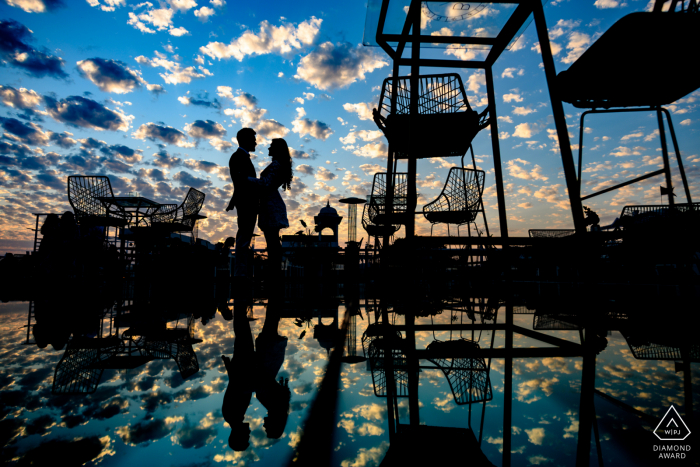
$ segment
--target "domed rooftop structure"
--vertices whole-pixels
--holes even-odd
[[[327,216],[340,217],[338,214],[336,209],[330,206],[330,202],[328,200],[327,205],[327,206],[322,208],[319,213],[318,216]]]
[[[330,228],[333,232],[333,241],[336,245],[338,242],[338,227],[343,218],[339,216],[336,210],[330,206],[330,202],[328,200],[327,206],[322,208],[317,216],[314,217],[315,227],[315,231],[319,233],[319,240],[321,237],[321,232],[326,228]]]

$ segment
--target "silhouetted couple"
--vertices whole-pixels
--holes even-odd
[[[269,263],[276,276],[280,269],[281,259],[281,249],[280,230],[289,226],[285,204],[280,195],[278,189],[289,190],[293,176],[291,155],[284,139],[273,139],[269,148],[272,161],[262,172],[259,179],[256,176],[256,171],[249,154],[254,151],[257,144],[255,131],[249,128],[243,128],[237,134],[239,149],[230,157],[229,166],[234,188],[234,192],[226,211],[237,208],[238,228],[235,245],[236,255],[236,263],[233,276],[247,277],[250,273],[249,263],[251,259],[250,245],[255,228],[256,219],[266,239]]]
[[[288,387],[288,380],[275,381],[277,374],[283,363],[288,338],[278,335],[278,328],[280,317],[276,299],[270,299],[263,328],[254,343],[249,321],[246,315],[246,307],[240,306],[234,307],[234,351],[232,359],[222,355],[229,378],[229,382],[223,399],[222,410],[223,417],[230,427],[229,446],[236,451],[242,451],[248,449],[250,432],[249,424],[244,422],[245,414],[250,403],[253,391],[262,405],[267,409],[267,415],[264,419],[264,428],[268,438],[278,439],[283,435],[289,414],[291,392]]]

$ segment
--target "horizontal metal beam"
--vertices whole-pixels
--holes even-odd
[[[600,191],[580,198],[581,201],[597,196],[601,195],[606,193],[623,187],[658,175],[664,174],[664,170],[661,169],[656,171],[614,186],[605,189]]]
[[[418,63],[420,67],[434,67],[457,68],[465,68],[484,69],[489,66],[483,61],[467,61],[457,60],[435,59],[420,59]],[[411,58],[402,58],[398,60],[400,66],[411,66],[413,61]]]
[[[460,44],[469,45],[496,45],[499,40],[495,37],[480,37],[458,36],[441,36],[421,35],[416,40],[420,43]],[[408,43],[415,42],[416,38],[410,35],[394,34],[390,34],[384,33],[379,36],[383,41],[390,42],[404,42]]]
[[[414,354],[419,359],[461,358],[470,358],[474,357],[489,358],[540,358],[563,357],[579,357],[583,355],[583,350],[576,348],[564,348],[553,347],[549,348],[519,348],[507,349],[503,348],[489,349],[472,349],[462,352],[457,352],[439,349],[440,350],[416,350]]]
[[[622,238],[621,232],[597,232],[581,237],[575,235],[559,238],[514,237],[502,238],[504,237],[437,237],[415,236],[414,241],[423,245],[431,246],[450,245],[468,245],[501,246],[505,245],[512,246],[544,246],[569,245],[584,238],[587,239],[594,239],[602,241],[607,240],[613,240]]]
[[[562,348],[581,348],[580,344],[559,338],[536,331],[521,327],[522,326],[513,325],[513,332],[518,333],[526,337],[538,340],[542,342]]]

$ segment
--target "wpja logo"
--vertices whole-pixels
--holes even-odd
[[[687,426],[673,405],[671,406],[655,429],[654,433],[660,441],[684,441],[691,433]],[[665,443],[667,444],[654,445],[654,451],[659,453],[658,459],[686,459],[686,452],[690,451],[691,445]]]

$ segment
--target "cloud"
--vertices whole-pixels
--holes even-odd
[[[68,149],[74,146],[78,142],[72,138],[73,134],[69,132],[64,132],[60,133],[49,132],[49,138],[52,143],[57,145],[61,148]]]
[[[644,147],[638,146],[631,149],[628,147],[620,146],[615,149],[615,151],[610,153],[610,155],[617,157],[637,156],[641,155],[641,151],[643,151],[646,149]]]
[[[535,134],[539,132],[539,131],[535,126],[528,123],[524,123],[516,125],[515,130],[511,136],[517,137],[524,138],[531,138]]]
[[[195,0],[168,0],[168,4],[174,9],[179,10],[185,12],[192,8],[198,7]]]
[[[382,57],[378,55],[371,49],[359,45],[355,47],[347,43],[339,43],[325,42],[300,60],[296,77],[311,84],[320,90],[335,89],[347,87],[356,81],[365,79],[365,74],[388,65],[387,61]]]
[[[292,121],[293,126],[292,131],[299,134],[300,138],[308,134],[317,139],[325,141],[334,132],[326,123],[316,120],[311,120],[305,117],[306,113],[302,106],[297,109],[297,115],[296,119]]]
[[[32,32],[25,26],[13,20],[0,21],[0,59],[9,65],[20,69],[30,76],[40,78],[46,76],[54,78],[66,78],[69,76],[63,71],[64,59],[50,54],[45,50],[41,51],[33,48],[24,41],[31,38]]]
[[[314,167],[306,164],[299,164],[295,169],[297,173],[300,173],[308,175],[314,175]]]
[[[554,184],[556,185],[545,186],[537,190],[534,194],[534,198],[542,199],[550,203],[554,204],[558,207],[562,209],[569,209],[570,207],[569,200],[561,195],[559,193],[559,189],[563,186],[560,184]]]
[[[524,69],[521,69],[509,67],[504,70],[501,75],[502,78],[514,78],[514,74],[516,74],[519,76],[523,76],[524,74]]]
[[[0,126],[11,135],[5,134],[5,138],[10,138],[16,142],[33,145],[48,146],[49,144],[49,135],[42,130],[39,126],[31,122],[27,124],[13,118],[6,118],[0,117]]]
[[[232,88],[228,86],[217,86],[217,95],[223,98],[235,99],[234,98],[234,96],[232,92]]]
[[[126,0],[103,0],[105,4],[100,4],[100,0],[87,0],[91,7],[95,7],[99,6],[102,11],[110,12],[115,11],[116,7],[121,7],[126,5]]]
[[[595,7],[599,9],[610,9],[615,8],[626,5],[626,3],[617,1],[618,0],[596,0],[594,4]]]
[[[79,96],[70,96],[64,99],[58,100],[49,96],[44,96],[45,108],[51,117],[60,122],[74,126],[98,130],[127,131],[134,116],[127,116],[118,110],[112,110],[90,99]]]
[[[142,125],[132,134],[133,138],[145,140],[148,139],[154,141],[159,140],[165,143],[187,148],[194,147],[195,144],[187,141],[187,136],[181,131],[172,127],[159,125],[155,123],[150,122]]]
[[[374,158],[386,158],[388,149],[387,145],[383,141],[379,141],[381,142],[367,144],[353,151],[353,154],[363,157]]]
[[[162,150],[157,153],[153,153],[153,164],[159,167],[164,168],[171,169],[175,167],[181,166],[183,163],[181,159],[177,157],[169,155],[166,150]]]
[[[220,42],[211,42],[199,49],[201,53],[212,58],[221,59],[236,58],[239,62],[249,55],[263,55],[272,53],[287,54],[296,49],[300,49],[313,43],[319,31],[322,20],[314,17],[301,23],[296,27],[290,23],[274,26],[265,21],[260,22],[258,33],[247,31],[227,45]]]
[[[319,167],[316,172],[314,176],[316,180],[326,181],[330,181],[337,178],[337,174],[334,173],[323,167]]]
[[[150,421],[140,422],[133,426],[120,427],[115,430],[125,444],[132,446],[142,444],[160,439],[166,436],[170,433],[170,429],[162,419],[156,419]]]
[[[562,58],[561,61],[566,64],[572,63],[581,56],[591,42],[591,37],[587,34],[574,31],[569,35],[569,39],[566,47],[568,51],[567,56]]]
[[[222,125],[211,120],[197,120],[192,123],[185,125],[185,130],[188,135],[196,139],[206,139],[214,137],[221,137],[226,135],[226,131]]]
[[[373,175],[374,173],[383,172],[387,169],[386,168],[377,164],[363,164],[358,167],[366,174],[364,175]]]
[[[686,119],[682,121],[681,120],[680,125],[686,126],[691,125],[692,121],[691,119]]]
[[[165,58],[163,53],[160,57],[156,51],[157,57],[152,59],[149,59],[141,55],[136,57],[135,60],[139,63],[148,65],[152,67],[162,67],[168,71],[165,73],[159,73],[159,74],[167,84],[188,84],[194,79],[204,78],[207,74],[197,72],[196,68],[192,66],[184,68],[178,63]]]
[[[165,89],[161,85],[157,84],[147,84],[147,90],[151,92],[156,95],[166,93]]]
[[[372,111],[373,106],[369,103],[357,103],[353,104],[349,103],[344,103],[343,108],[348,112],[357,114],[360,120],[373,120]]]
[[[60,0],[5,0],[8,5],[19,8],[28,13],[42,13],[53,10],[66,5]]]
[[[521,159],[516,159],[514,160],[509,160],[506,164],[506,168],[508,169],[510,176],[521,179],[528,180],[540,180],[545,181],[549,179],[542,174],[542,169],[539,165],[535,165],[531,171],[527,171],[525,168],[517,163],[528,164],[530,163]]]
[[[513,101],[517,102],[521,102],[524,100],[519,94],[515,93],[507,93],[509,94],[504,94],[503,97],[504,102],[508,103]]]
[[[144,81],[139,72],[129,69],[124,63],[116,60],[97,58],[82,60],[77,62],[79,72],[82,77],[86,78],[99,87],[102,91],[120,94],[126,94],[147,83]]]
[[[131,25],[142,32],[153,33],[155,31],[147,27],[145,23],[149,23],[159,31],[167,30],[168,28],[172,27],[172,21],[175,11],[172,9],[162,8],[148,10],[140,14],[136,15],[130,12],[127,24]]]
[[[514,109],[512,113],[515,115],[518,115],[525,116],[536,112],[536,110],[532,109],[529,107],[515,107],[514,105]]]
[[[198,18],[203,22],[207,22],[210,16],[212,16],[216,13],[214,9],[205,6],[199,9],[194,11],[194,15]]]
[[[216,109],[220,109],[221,103],[216,99],[210,101],[207,97],[206,93],[204,96],[198,96],[197,98],[193,98],[186,96],[177,97],[179,102],[185,105],[192,105],[199,106]]]
[[[525,429],[525,431],[527,434],[529,442],[530,442],[536,445],[541,445],[545,435],[545,430],[541,427],[537,427],[539,428]]]
[[[42,101],[42,96],[35,92],[35,91],[24,88],[16,89],[10,86],[6,86],[0,85],[0,101],[6,106],[19,109],[32,109],[38,107]],[[682,121],[681,124],[685,124]]]
[[[271,119],[266,119],[259,122],[254,128],[257,133],[261,135],[266,139],[283,138],[288,134],[290,130],[280,123],[275,120]]]

